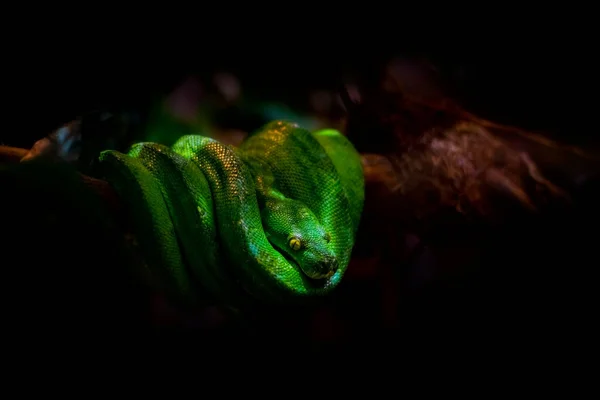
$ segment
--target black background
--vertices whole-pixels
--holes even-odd
[[[550,133],[559,132],[564,141],[585,142],[594,136],[590,128],[595,82],[593,54],[589,50],[590,37],[582,33],[557,31],[555,26],[529,26],[518,32],[513,29],[495,32],[475,29],[459,36],[446,28],[403,36],[408,29],[399,30],[391,22],[371,21],[384,29],[376,32],[371,29],[348,29],[353,24],[363,27],[370,18],[321,29],[279,29],[264,35],[243,26],[229,31],[205,33],[188,23],[178,29],[122,24],[113,30],[108,28],[112,24],[81,28],[81,20],[72,28],[67,24],[59,30],[52,25],[29,37],[22,35],[10,41],[4,51],[5,97],[8,103],[7,122],[14,128],[4,130],[0,138],[5,143],[28,147],[32,139],[41,137],[50,130],[82,113],[99,108],[145,109],[152,99],[165,94],[189,73],[207,77],[217,71],[225,70],[238,74],[245,89],[286,100],[310,87],[331,88],[339,86],[349,75],[368,82],[391,57],[398,55],[424,57],[435,64],[454,96],[472,110],[492,119]]]
[[[15,37],[4,51],[5,77],[5,124],[0,139],[5,144],[27,147],[50,130],[82,113],[98,108],[145,109],[156,96],[164,95],[189,73],[209,76],[215,71],[226,69],[238,74],[249,90],[260,90],[284,98],[303,91],[308,85],[334,87],[341,84],[347,70],[367,82],[390,57],[401,54],[425,56],[437,64],[457,97],[471,109],[492,119],[554,134],[568,142],[591,143],[595,140],[594,69],[582,35],[562,36],[560,41],[530,26],[537,36],[535,40],[523,33],[505,36],[510,24],[505,20],[503,29],[494,32],[495,41],[471,26],[465,38],[453,37],[443,28],[421,47],[422,37],[431,26],[404,36],[394,29],[376,35],[364,26],[378,24],[377,20],[365,21],[356,29],[292,23],[274,19],[272,32],[260,38],[249,38],[245,29],[223,33],[202,34],[191,29],[180,31],[157,24],[152,31],[129,24],[128,34],[116,34],[109,20],[103,20],[97,35],[82,34],[65,16],[52,22],[67,28],[67,32],[58,36],[52,26],[37,30],[25,44]],[[461,315],[461,321],[448,321],[442,308],[431,314],[434,307],[426,304],[412,304],[413,323],[422,324],[415,335],[420,346],[432,345],[419,334],[426,332],[443,347],[452,349],[458,339],[463,346],[489,340],[486,345],[506,343],[507,338],[528,346],[534,346],[541,337],[552,337],[553,347],[569,347],[557,339],[558,326],[571,326],[570,338],[580,335],[589,320],[582,317],[592,305],[573,300],[580,287],[563,287],[560,297],[553,292],[561,278],[553,276],[542,286],[532,272],[523,284],[516,261],[504,260],[508,266],[505,279],[493,285],[496,292],[487,293],[485,289],[464,292],[464,297],[452,304],[470,305]],[[34,238],[49,252],[23,258],[38,266],[61,242],[49,228]],[[286,41],[282,33],[314,31],[316,26],[323,31],[327,40],[304,36],[304,40]],[[505,290],[523,290],[510,306],[489,298]],[[476,322],[493,308],[498,319],[484,328]],[[84,255],[71,257],[70,264],[73,268],[89,268]],[[73,243],[84,253],[92,241],[70,232],[79,240]],[[72,317],[77,314],[72,305],[61,310],[65,320],[76,326]],[[576,263],[577,271],[585,267],[580,256],[571,261],[564,257],[564,266]],[[530,253],[522,264],[536,265],[535,272],[543,268]],[[20,258],[38,244],[21,242]],[[102,18],[91,12],[84,16],[76,13],[70,19]],[[402,349],[411,349],[414,343],[392,339]],[[20,218],[15,223],[27,237],[29,231]],[[112,326],[111,334],[120,338],[122,325]],[[536,319],[544,319],[539,329],[530,330]],[[547,231],[557,228],[551,221],[543,221]],[[35,215],[27,213],[26,223],[35,224]],[[444,292],[430,296],[444,303]],[[87,332],[79,340],[97,338]],[[130,314],[122,310],[119,318],[126,320]],[[368,348],[379,338],[369,337]],[[92,332],[96,322],[93,318],[88,327]],[[41,205],[33,199],[28,206],[35,207]],[[588,248],[594,240],[579,243]],[[26,280],[28,271],[23,270],[21,278]],[[103,267],[105,259],[93,262]],[[224,41],[221,36],[231,36],[232,40]],[[64,302],[77,303],[73,297]],[[557,238],[552,245],[561,246]],[[521,329],[527,327],[527,336]]]

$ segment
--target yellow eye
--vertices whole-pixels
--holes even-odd
[[[325,233],[324,235],[324,239],[328,244],[331,240],[331,237],[329,233]]]
[[[294,237],[289,240],[289,246],[292,250],[297,251],[302,247],[302,243],[300,239]]]

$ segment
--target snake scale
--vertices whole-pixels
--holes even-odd
[[[193,135],[183,136],[171,147],[149,142],[136,144],[125,154],[112,150],[101,152],[99,165],[103,176],[126,202],[138,246],[145,261],[143,272],[149,283],[181,302],[194,304],[202,292],[222,302],[232,303],[243,293],[263,301],[279,303],[316,297],[331,292],[340,281],[348,265],[364,202],[364,182],[360,156],[345,136],[335,130],[307,131],[292,123],[274,120],[251,135],[238,147],[229,146],[207,137]]]

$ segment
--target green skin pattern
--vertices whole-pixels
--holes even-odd
[[[336,287],[348,266],[364,202],[364,179],[359,155],[350,142],[336,130],[323,130],[312,133],[288,122],[274,121],[252,134],[237,148],[222,144],[210,138],[192,135],[182,137],[171,148],[155,143],[138,143],[126,155],[109,149],[100,155],[101,172],[128,205],[137,244],[145,261],[143,275],[151,285],[183,303],[197,304],[201,292],[220,302],[231,303],[239,299],[241,293],[260,300],[278,304],[326,295]]]

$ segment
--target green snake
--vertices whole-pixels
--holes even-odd
[[[112,150],[101,152],[99,164],[102,174],[126,203],[137,244],[144,259],[143,276],[158,289],[188,304],[195,304],[201,292],[221,301],[231,302],[243,295],[266,301],[280,303],[328,294],[338,285],[349,263],[364,202],[364,182],[360,156],[344,135],[335,130],[308,131],[292,123],[275,120],[251,135],[238,147],[225,145],[211,138],[195,135],[183,136],[171,147],[149,142],[136,144],[125,154]]]

